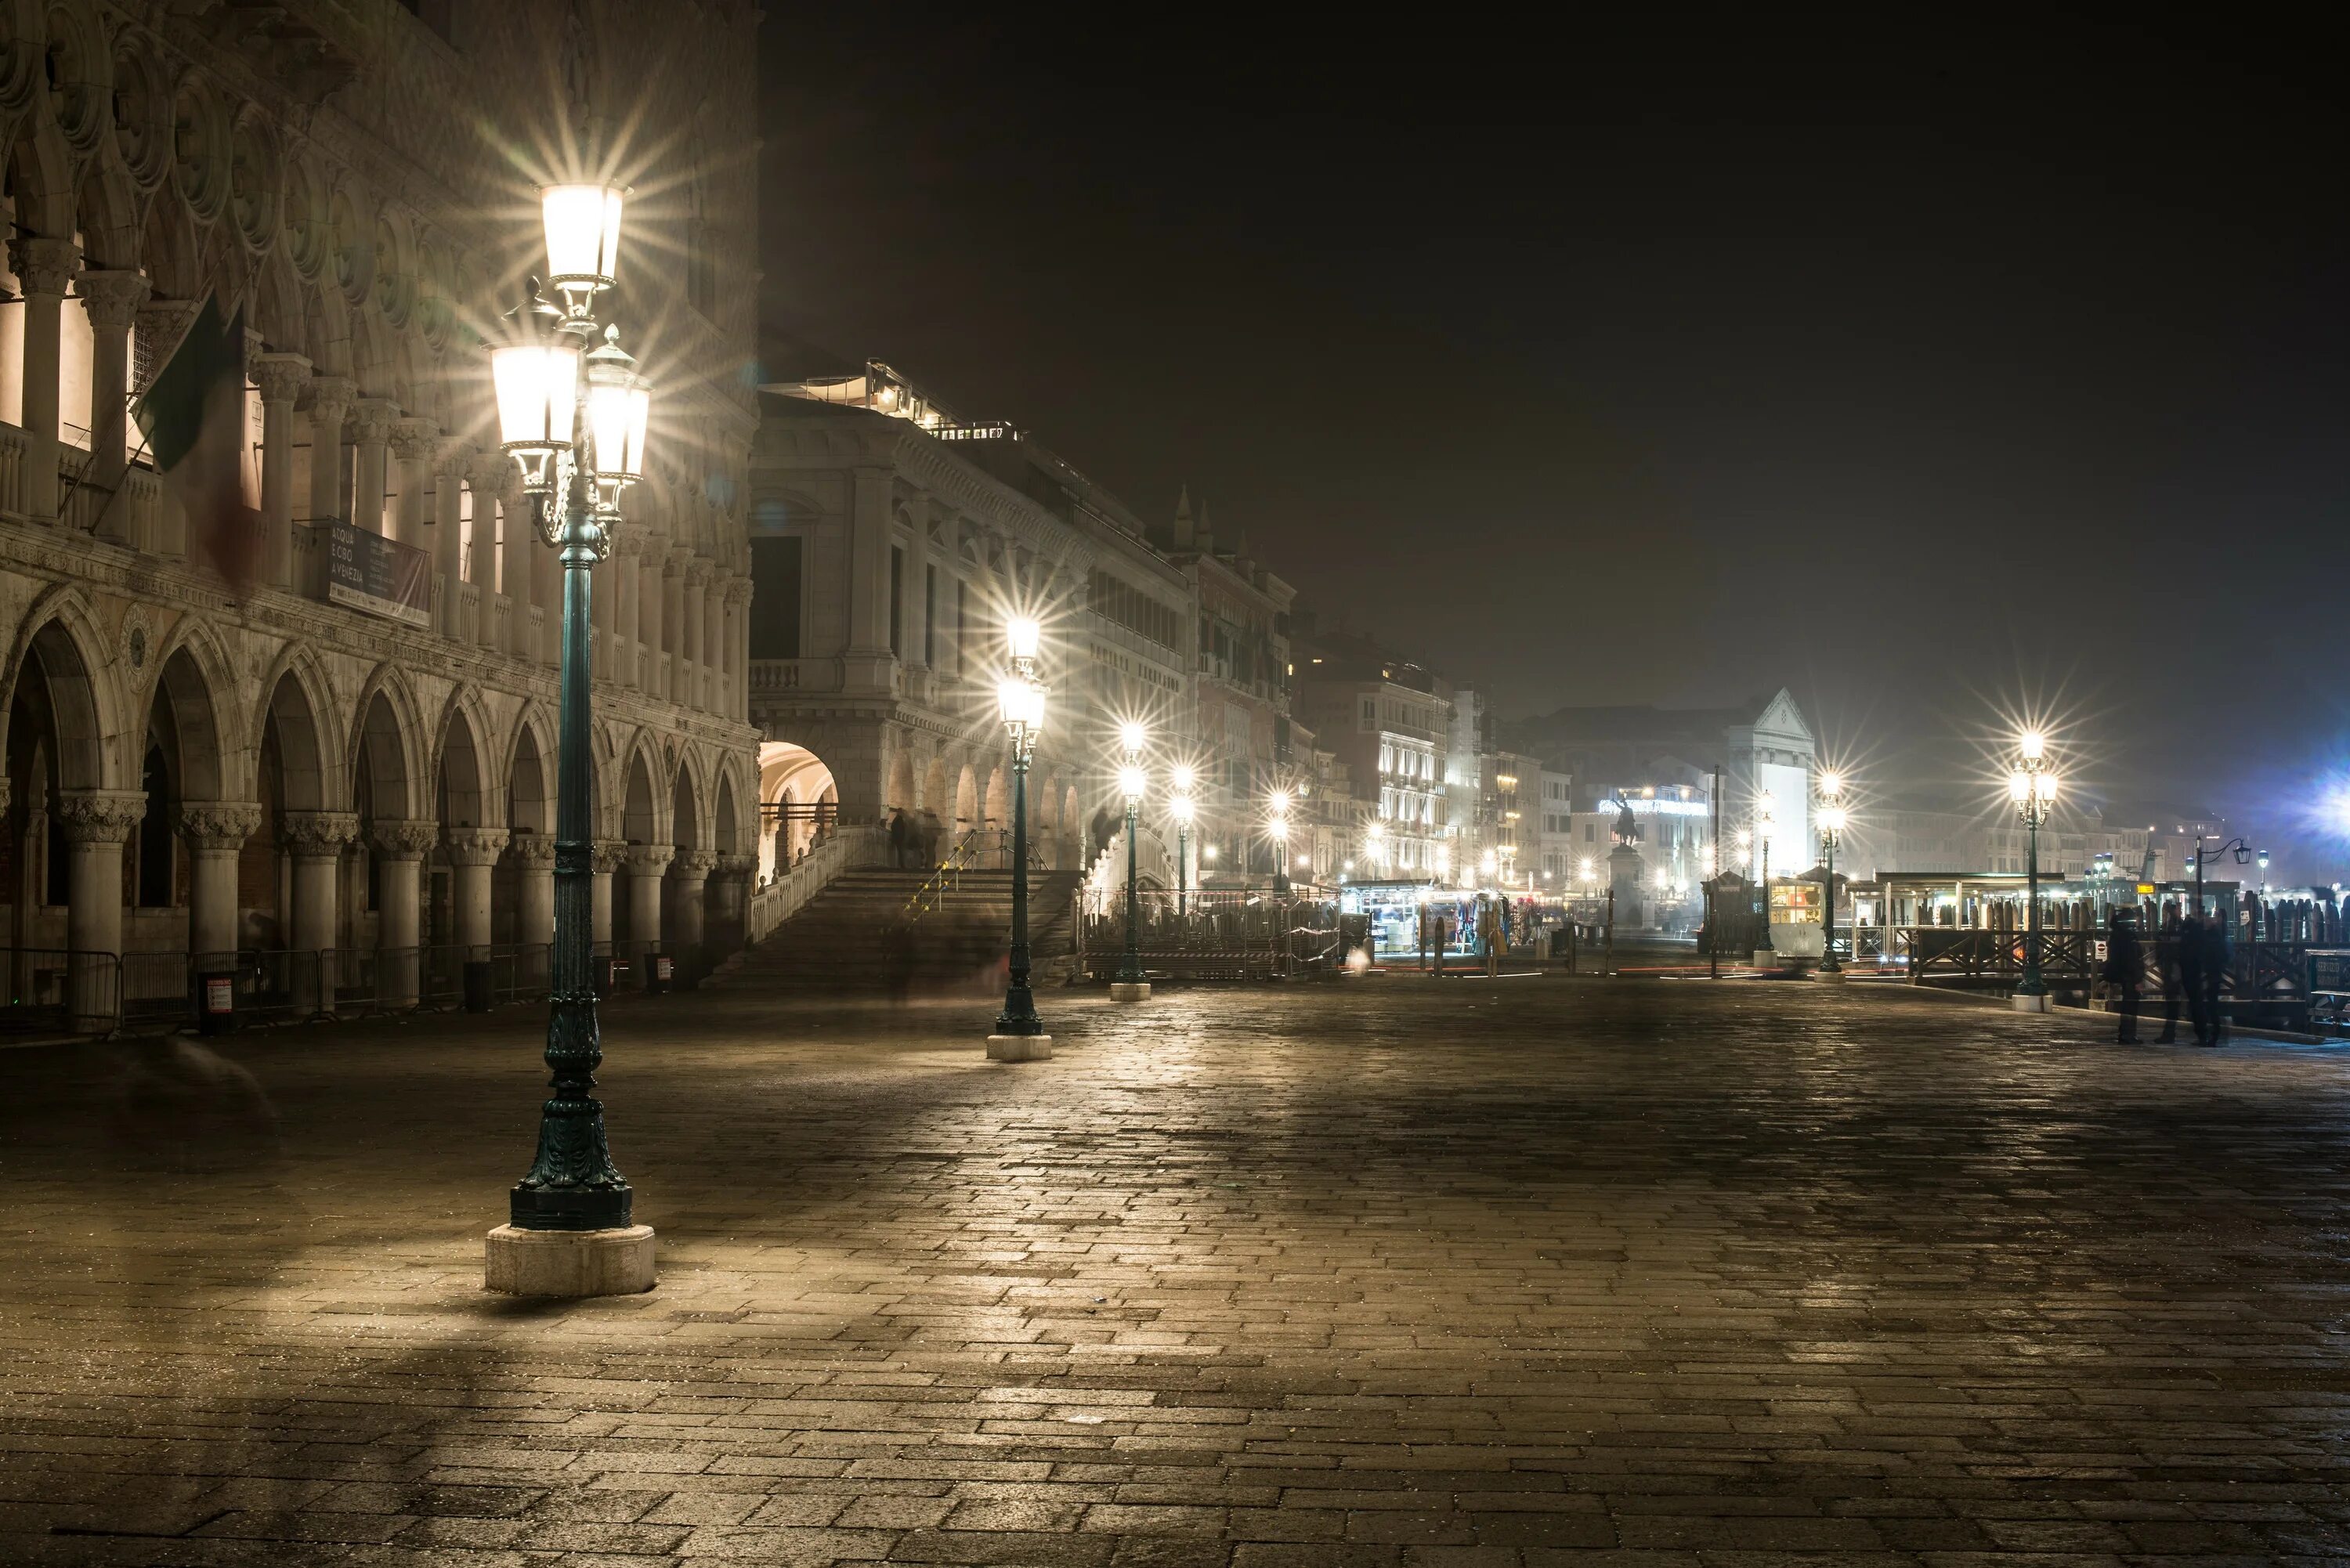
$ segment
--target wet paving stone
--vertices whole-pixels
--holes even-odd
[[[1919,1563],[2350,1563],[2350,1052],[2241,1041],[2223,1050],[2115,1045],[2092,1019],[2029,1017],[1872,986],[1388,977],[1285,989],[1165,990],[1139,1008],[1049,994],[1053,1062],[985,1063],[988,1002],[863,1005],[733,986],[608,1011],[605,1086],[615,1152],[661,1243],[661,1285],[645,1297],[521,1303],[481,1292],[481,1241],[532,1152],[538,1023],[522,1012],[235,1036],[213,1044],[1,1052],[0,1563],[447,1564],[775,1563],[1343,1565]]]

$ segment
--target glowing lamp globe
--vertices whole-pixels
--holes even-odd
[[[521,462],[527,487],[541,493],[550,485],[548,457],[573,443],[580,359],[577,349],[567,344],[527,342],[502,346],[492,351],[492,366],[503,449]]]
[[[594,447],[594,479],[612,495],[642,477],[651,390],[650,381],[636,371],[637,361],[619,347],[619,327],[608,327],[604,343],[585,356],[589,427]]]
[[[1171,801],[1169,807],[1170,815],[1180,823],[1188,825],[1194,819],[1195,810],[1193,801],[1187,795],[1178,794]]]
[[[1195,770],[1188,764],[1177,764],[1170,772],[1170,781],[1174,789],[1180,793],[1189,793],[1194,786],[1196,776]]]
[[[999,715],[1007,728],[1016,733],[1034,734],[1041,730],[1044,716],[1045,692],[1041,685],[1032,680],[1008,677],[998,684]]]
[[[1006,622],[1006,636],[1010,656],[1015,659],[1032,659],[1037,657],[1041,643],[1041,624],[1032,618],[1015,617]]]
[[[1128,721],[1121,723],[1119,732],[1123,749],[1129,754],[1138,753],[1143,749],[1148,738],[1145,727],[1138,722]]]
[[[2044,756],[2044,736],[2039,731],[2026,731],[2020,738],[2020,751],[2025,761],[2039,761]]]
[[[1127,766],[1120,769],[1118,775],[1118,784],[1121,794],[1129,801],[1139,801],[1145,792],[1146,779],[1144,771],[1137,766]]]
[[[541,198],[550,285],[564,295],[575,316],[584,315],[595,294],[612,288],[617,279],[622,212],[627,192],[622,186],[594,183],[567,183],[545,187]]]
[[[2031,799],[2033,789],[2032,776],[2021,768],[2012,771],[2009,781],[2011,799],[2019,805]]]

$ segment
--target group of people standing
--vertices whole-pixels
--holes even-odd
[[[895,869],[926,869],[938,865],[937,851],[943,831],[943,824],[934,811],[925,808],[916,816],[909,815],[903,809],[893,808],[886,826]]]
[[[2221,918],[2190,911],[2169,938],[2158,940],[2156,953],[2165,1008],[2164,1027],[2156,1043],[2175,1043],[2182,997],[2199,1045],[2217,1046],[2226,1040],[2226,1013],[2221,992],[2230,967],[2228,924]],[[2113,911],[2103,977],[2119,1017],[2118,1040],[2123,1044],[2137,1044],[2140,992],[2147,973],[2146,947],[2137,931],[2134,911],[2119,909]]]

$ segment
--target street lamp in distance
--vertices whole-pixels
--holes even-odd
[[[1291,891],[1289,874],[1289,811],[1292,798],[1287,788],[1276,786],[1269,797],[1267,832],[1273,846],[1274,861],[1274,894],[1285,898]]]
[[[1178,764],[1171,770],[1172,797],[1170,804],[1170,813],[1177,824],[1178,842],[1178,915],[1180,919],[1187,915],[1191,830],[1197,811],[1191,794],[1196,777],[1194,770],[1187,764]]]
[[[1127,862],[1125,944],[1120,964],[1109,991],[1113,1002],[1134,1002],[1149,999],[1150,987],[1142,971],[1139,953],[1138,838],[1139,809],[1148,781],[1141,759],[1148,737],[1142,725],[1129,722],[1120,728],[1125,756],[1118,778],[1124,803]]]
[[[2049,819],[2058,787],[2057,777],[2046,763],[2044,737],[2037,731],[2027,731],[2019,738],[2019,761],[2010,775],[2010,796],[2027,832],[2027,916],[2022,977],[2011,1002],[2017,1011],[2045,1012],[2051,1009],[2049,992],[2043,974],[2038,898],[2037,837],[2039,830]]]
[[[1041,647],[1041,626],[1030,618],[1015,618],[1007,624],[1007,669],[998,686],[999,714],[1010,744],[1014,783],[1013,892],[1006,1001],[986,1044],[990,1061],[1018,1062],[1050,1059],[1052,1044],[1036,1012],[1030,981],[1025,780],[1043,726],[1047,691],[1035,669]]]
[[[1844,967],[1836,953],[1835,933],[1835,852],[1848,818],[1842,802],[1842,780],[1833,772],[1822,774],[1819,791],[1823,802],[1816,815],[1824,859],[1825,880],[1823,898],[1824,955],[1815,977],[1823,981],[1838,982],[1845,978]]]

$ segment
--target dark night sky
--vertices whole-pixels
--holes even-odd
[[[1995,712],[2045,703],[2066,723],[2081,782],[2120,797],[2194,796],[2271,820],[2350,740],[2350,672],[2334,606],[2345,567],[2345,244],[2337,151],[2349,142],[2318,41],[2094,29],[1934,39],[1852,33],[1482,35],[1448,49],[1416,26],[1386,43],[1336,43],[1299,25],[1174,13],[1191,32],[1083,35],[891,6],[768,16],[763,193],[765,315],[788,339],[892,364],[965,415],[1012,418],[1156,518],[1184,482],[1311,599],[1523,714],[1573,701],[1720,702],[1790,683],[1832,743],[1895,788],[1974,766]]]

